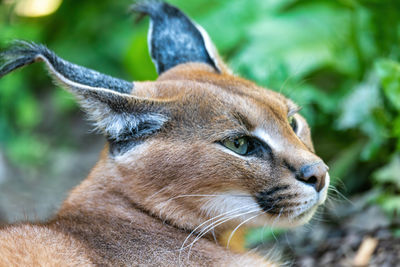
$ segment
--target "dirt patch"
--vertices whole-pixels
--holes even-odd
[[[273,248],[278,249],[283,258],[290,266],[311,267],[320,266],[327,267],[350,266],[366,266],[387,267],[400,266],[400,238],[394,234],[396,229],[400,229],[400,221],[395,219],[391,220],[384,214],[378,206],[371,206],[366,204],[365,197],[361,197],[352,202],[347,202],[337,205],[332,205],[324,210],[323,214],[317,214],[316,217],[310,224],[298,229],[287,232],[280,235],[275,240],[271,240],[257,247],[265,252]],[[368,265],[355,265],[356,261],[356,257],[361,258]]]

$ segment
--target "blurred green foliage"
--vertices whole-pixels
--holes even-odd
[[[173,0],[169,1],[180,7],[207,30],[224,58],[235,72],[264,86],[276,90],[293,99],[303,107],[302,113],[308,120],[313,129],[314,141],[317,151],[329,164],[334,185],[341,180],[349,195],[374,190],[373,201],[380,203],[392,217],[400,213],[400,59],[400,2],[396,0],[258,0],[199,0],[183,1]],[[0,7],[0,44],[3,48],[11,39],[27,39],[46,44],[65,59],[115,76],[130,80],[154,79],[157,75],[147,52],[147,19],[137,24],[127,10],[131,1],[92,0],[70,1],[64,0],[57,12],[49,16],[38,18],[23,18],[14,14],[12,5],[3,3]],[[49,117],[46,106],[53,106],[55,123],[62,125],[63,119],[74,114],[77,108],[73,101],[65,92],[54,88],[40,66],[34,66],[7,76],[0,80],[0,147],[5,150],[10,159],[21,164],[41,162],[49,149],[50,140],[62,143],[62,138],[50,137],[48,133],[39,130]]]

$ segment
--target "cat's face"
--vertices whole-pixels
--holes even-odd
[[[176,102],[170,110],[170,120],[162,131],[136,146],[126,153],[114,158],[126,179],[127,190],[132,190],[134,197],[155,214],[181,225],[191,227],[213,217],[217,219],[232,218],[223,225],[235,224],[249,218],[248,224],[255,225],[273,224],[277,226],[291,227],[307,222],[318,206],[323,203],[326,197],[329,178],[326,165],[314,152],[309,128],[304,118],[297,113],[299,107],[278,93],[259,87],[250,82],[228,74],[215,74],[210,67],[200,64],[189,64],[185,66],[179,66],[165,73],[156,84],[138,86],[136,94],[160,99],[165,98],[172,99]]]

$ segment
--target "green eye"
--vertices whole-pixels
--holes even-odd
[[[249,141],[247,137],[238,137],[240,138],[230,139],[226,139],[223,141],[222,142],[223,145],[229,149],[240,155],[245,155],[248,153],[249,145]]]
[[[296,134],[297,131],[297,122],[295,118],[293,117],[295,116],[290,116],[289,118],[288,116],[288,121],[291,127]]]

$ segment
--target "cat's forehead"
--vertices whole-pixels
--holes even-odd
[[[207,108],[213,109],[214,107],[226,112],[232,112],[239,113],[241,117],[245,117],[255,124],[259,124],[269,118],[274,119],[283,119],[295,113],[298,109],[297,105],[279,93],[263,88],[248,80],[229,74],[223,74],[217,73],[207,65],[203,64],[192,63],[179,66],[171,70],[160,76],[156,83],[152,85],[144,92],[149,90],[158,97],[165,98],[171,98],[175,97],[185,99],[185,101],[190,102],[195,106],[200,103]],[[185,108],[189,109],[191,108],[188,104]]]

